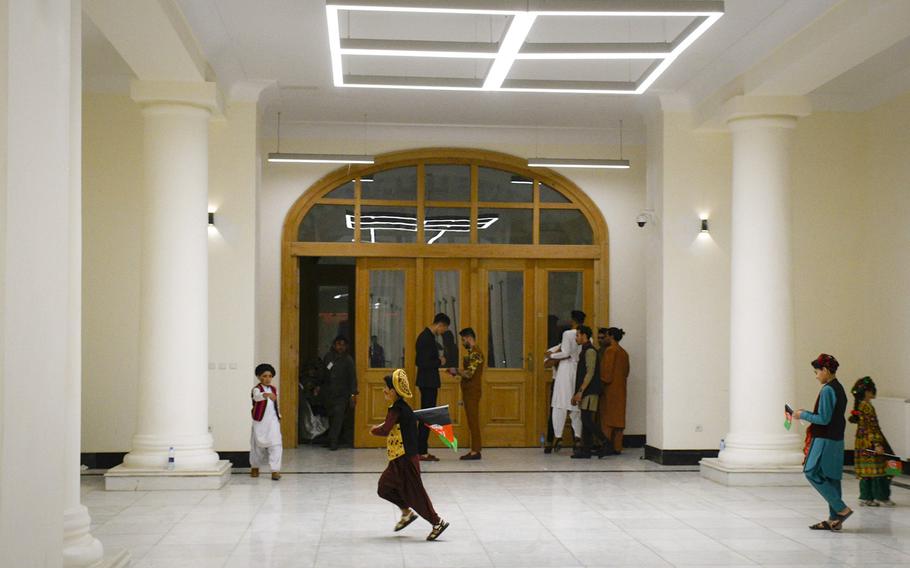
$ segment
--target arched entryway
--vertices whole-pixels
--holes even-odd
[[[365,425],[381,422],[386,409],[381,393],[382,377],[400,365],[414,376],[414,338],[438,311],[449,313],[455,327],[473,327],[487,359],[481,417],[486,446],[534,446],[546,429],[550,371],[542,369],[543,352],[556,338],[571,309],[584,308],[593,327],[609,322],[609,263],[608,230],[602,214],[584,192],[568,179],[549,169],[528,168],[524,159],[492,151],[454,148],[432,148],[379,155],[374,165],[340,168],[309,187],[288,211],[282,232],[281,387],[282,429],[286,448],[298,446],[298,418],[302,345],[319,333],[306,317],[315,317],[350,333],[361,395],[355,414],[354,443],[361,448],[383,443],[366,435]],[[302,295],[319,266],[320,259],[328,259],[350,290],[337,289],[333,297],[349,297],[346,313],[303,313],[301,307],[310,305]],[[457,381],[444,372],[438,402],[450,405],[458,436],[468,439]]]

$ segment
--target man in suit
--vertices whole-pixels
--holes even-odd
[[[435,339],[448,331],[451,322],[449,317],[443,313],[439,313],[433,318],[433,323],[419,334],[416,343],[416,360],[417,374],[416,385],[420,390],[421,398],[420,402],[421,408],[430,408],[436,406],[438,390],[440,386],[440,378],[439,369],[445,367],[446,359],[441,352],[441,346]],[[425,425],[420,424],[418,435],[418,452],[420,461],[440,461],[437,457],[428,453],[428,442],[429,430]]]

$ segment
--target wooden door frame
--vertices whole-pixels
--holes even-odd
[[[476,258],[552,259],[593,259],[595,279],[593,321],[609,322],[609,239],[608,228],[601,212],[586,193],[569,179],[548,168],[528,168],[526,159],[507,154],[485,150],[443,147],[400,151],[377,156],[374,165],[340,167],[307,188],[289,209],[283,224],[281,247],[281,320],[280,328],[279,405],[284,419],[281,426],[284,446],[290,448],[298,446],[299,374],[300,271],[297,256],[333,256],[395,258],[416,258],[418,274],[425,258],[472,258],[472,278],[476,278]],[[533,220],[536,240],[540,209],[579,209],[592,227],[593,245],[502,245],[478,244],[476,230],[472,231],[472,244],[424,244],[422,240],[414,244],[344,243],[320,243],[298,242],[298,228],[306,213],[329,192],[354,178],[355,182],[355,239],[359,237],[359,215],[361,188],[360,176],[398,167],[417,166],[419,174],[426,163],[470,165],[472,169],[471,208],[474,215],[477,211],[477,167],[488,167],[506,171],[534,180]],[[539,184],[546,184],[564,195],[571,203],[540,203]],[[418,175],[418,199],[422,208],[424,176]],[[426,318],[419,303],[416,309],[416,321],[423,322]],[[493,207],[514,207],[516,204],[489,204]],[[478,320],[480,313],[471,313],[472,322]]]

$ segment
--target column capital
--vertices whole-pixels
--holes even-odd
[[[223,98],[215,82],[179,82],[134,80],[131,84],[131,96],[133,100],[142,105],[163,104],[175,104],[191,106],[205,109],[214,114],[221,114],[224,107]]]
[[[794,123],[796,119],[811,114],[811,105],[808,98],[800,96],[735,96],[725,102],[720,111],[720,116],[724,123],[730,124],[736,120],[765,118],[776,119],[784,119]]]

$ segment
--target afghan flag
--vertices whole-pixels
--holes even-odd
[[[457,452],[458,446],[457,438],[454,436],[453,427],[448,405],[444,405],[430,408],[415,410],[414,413],[416,417],[430,429],[436,433],[443,444]]]

